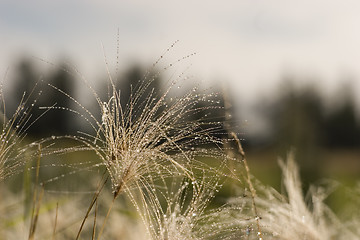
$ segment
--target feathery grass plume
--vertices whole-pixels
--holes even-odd
[[[206,101],[206,94],[198,93],[196,87],[181,97],[172,98],[169,93],[179,81],[184,81],[188,78],[182,73],[174,80],[170,82],[166,91],[159,96],[156,89],[151,89],[151,83],[157,78],[160,72],[153,74],[149,70],[136,86],[132,86],[129,102],[125,105],[121,103],[121,90],[117,89],[112,77],[108,70],[110,90],[107,101],[102,101],[94,89],[82,78],[85,83],[91,90],[101,112],[101,120],[97,118],[77,100],[54,86],[50,86],[66,95],[78,105],[80,111],[70,110],[80,115],[88,122],[93,129],[92,133],[81,133],[77,136],[66,136],[82,142],[85,147],[95,151],[110,176],[113,190],[114,198],[131,187],[150,187],[154,179],[161,178],[175,174],[183,174],[192,179],[194,178],[191,168],[194,160],[192,156],[195,148],[212,144],[222,144],[222,140],[214,135],[221,129],[220,122],[205,123],[200,120],[188,120],[191,116],[212,108],[222,108],[214,103],[208,107],[195,108],[196,104],[200,101]],[[165,69],[175,65],[171,63]],[[163,58],[162,55],[155,65]],[[85,149],[80,147],[73,150]],[[50,107],[55,109],[60,107]]]
[[[91,127],[93,132],[81,132],[76,136],[65,136],[81,142],[83,146],[66,149],[60,149],[59,152],[83,150],[87,149],[95,152],[102,163],[93,163],[94,167],[104,166],[110,176],[114,200],[121,194],[125,192],[137,204],[138,199],[145,199],[150,192],[157,188],[157,184],[166,184],[166,179],[176,176],[185,176],[196,184],[194,171],[205,169],[205,164],[196,159],[196,155],[212,155],[216,150],[207,149],[210,145],[221,150],[222,140],[217,134],[221,129],[221,121],[208,122],[205,115],[200,119],[192,120],[198,115],[211,109],[222,109],[216,101],[208,102],[209,94],[199,92],[196,87],[179,97],[173,97],[171,93],[178,83],[188,79],[183,71],[177,78],[168,82],[168,86],[163,93],[157,93],[157,89],[153,89],[151,84],[162,72],[172,68],[175,63],[171,63],[162,70],[153,74],[154,70],[148,71],[136,86],[131,86],[130,100],[125,104],[121,102],[121,89],[118,89],[108,69],[109,85],[109,95],[105,102],[83,77],[79,75],[92,93],[101,114],[101,119],[99,119],[76,99],[55,86],[50,86],[70,98],[78,106],[79,110],[69,110],[80,115]],[[205,107],[197,107],[198,103],[204,101],[208,103]],[[48,109],[55,109],[66,110],[59,105]],[[154,65],[154,69],[162,58],[163,54]],[[192,55],[192,54],[174,62],[176,63]],[[101,228],[98,238],[101,234],[103,228]],[[171,50],[172,45],[165,53]],[[196,186],[197,190],[202,187]]]
[[[0,137],[0,181],[4,180],[4,179],[21,171],[20,167],[25,164],[27,159],[25,155],[30,156],[33,148],[36,152],[36,144],[24,144],[24,140],[27,134],[27,131],[33,123],[37,121],[46,111],[39,116],[33,116],[31,112],[39,96],[41,95],[42,91],[36,92],[37,84],[36,84],[31,93],[24,93],[14,113],[8,118],[6,109],[5,98],[2,84],[0,87],[0,130],[1,128]],[[32,102],[29,102],[32,95],[37,95]]]
[[[258,182],[254,184],[257,190],[257,195],[255,200],[261,224],[262,234],[265,239],[311,239],[315,240],[330,239],[357,239],[360,237],[348,227],[350,225],[342,223],[324,202],[327,195],[325,189],[312,187],[309,192],[311,207],[307,204],[302,193],[301,184],[297,167],[295,163],[293,154],[289,154],[286,163],[280,161],[280,165],[283,173],[283,182],[287,195],[277,192],[274,188],[266,187]],[[227,224],[224,224],[223,235],[222,239],[236,239],[240,237],[247,237],[247,239],[260,239],[256,230],[256,219],[249,217],[252,203],[250,199],[245,196],[249,193],[245,192],[244,196],[231,199],[228,206],[223,209],[221,215],[227,216]]]

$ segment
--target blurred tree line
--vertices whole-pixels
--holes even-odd
[[[264,106],[262,110],[264,118],[269,122],[272,137],[267,141],[271,147],[277,149],[279,153],[284,153],[292,147],[297,148],[297,156],[304,164],[320,155],[321,149],[334,149],[338,148],[353,149],[360,147],[360,125],[356,113],[356,107],[353,96],[350,92],[350,88],[334,98],[336,104],[331,104],[327,106],[320,93],[315,87],[309,86],[299,90],[290,84],[297,79],[287,79],[288,85],[282,87],[277,95],[276,100]],[[71,109],[76,109],[75,102],[62,93],[48,86],[50,84],[76,98],[79,93],[77,81],[71,74],[64,71],[62,66],[53,69],[40,79],[41,73],[29,59],[22,59],[16,67],[14,79],[10,79],[13,85],[11,94],[15,100],[21,99],[23,92],[29,93],[37,81],[41,86],[42,94],[37,100],[37,106],[52,106]],[[121,100],[125,109],[133,92],[141,85],[141,80],[147,75],[151,80],[151,84],[143,94],[139,102],[144,102],[145,98],[149,96],[153,88],[159,98],[164,92],[162,79],[154,73],[149,72],[141,66],[134,65],[117,77],[116,85],[121,91]],[[69,111],[52,111],[48,112],[29,129],[29,135],[38,137],[72,133],[82,127],[77,125],[74,114]],[[217,96],[210,96],[204,101],[199,101],[195,107],[205,108],[215,101],[221,106],[225,106],[225,110],[208,107],[207,112],[200,112],[190,117],[203,121],[217,121],[224,122],[224,128],[217,132],[225,135],[228,128],[233,128],[236,119],[228,119],[228,115],[240,115],[234,111],[236,106],[229,109],[228,105],[236,105],[231,96],[225,96],[225,104],[222,95]],[[102,84],[96,87],[100,97],[105,101],[109,91],[108,81],[97,81]],[[35,108],[33,114],[38,116],[46,110]],[[14,101],[10,104],[13,110],[18,102]],[[307,165],[314,167],[313,161]],[[220,93],[222,90],[214,90]],[[96,108],[97,103],[93,102]],[[242,130],[234,129],[239,132]]]
[[[75,79],[76,74],[71,74],[68,66],[62,65],[52,69],[44,75],[35,65],[31,59],[24,58],[19,61],[14,71],[15,73],[12,79],[7,79],[12,83],[11,94],[11,102],[7,101],[8,106],[8,114],[14,112],[18,104],[24,93],[28,94],[32,92],[35,85],[38,85],[37,89],[42,91],[41,96],[36,93],[31,95],[28,104],[36,102],[35,106],[32,110],[35,119],[46,111],[48,106],[55,108],[48,111],[34,123],[28,131],[28,136],[36,138],[54,135],[59,135],[74,134],[78,131],[85,131],[87,124],[82,124],[79,116],[71,111],[79,109],[75,102],[68,96],[78,100],[81,93],[80,87],[81,81]],[[146,102],[146,98],[160,98],[165,92],[163,80],[156,70],[148,71],[145,67],[135,64],[130,67],[124,72],[114,77],[115,84],[120,93],[121,102],[123,110],[129,107],[130,100],[144,84],[149,84],[139,97],[137,105],[132,107],[141,109]],[[214,108],[210,106],[217,105],[223,106],[222,96],[212,96],[208,95],[206,99],[198,101],[194,107],[204,109],[204,111],[197,111],[193,114],[188,116],[190,119],[204,122],[202,127],[206,127],[206,122],[216,121],[220,122],[224,122],[224,109]],[[108,79],[99,79],[102,81],[97,81],[96,92],[102,101],[108,101],[112,94]],[[95,98],[92,96],[86,98],[85,102],[81,102],[101,122],[101,113]],[[142,113],[135,110],[132,117],[135,118]],[[219,129],[215,134],[224,133],[224,129]],[[171,93],[169,97],[177,98],[175,93]],[[214,104],[215,101],[220,104]]]
[[[349,149],[359,147],[360,141],[360,125],[357,116],[356,106],[354,98],[349,87],[338,90],[343,93],[337,93],[328,104],[322,99],[321,94],[318,89],[313,86],[307,86],[300,89],[295,88],[289,81],[285,87],[281,88],[281,92],[278,94],[278,98],[269,106],[266,113],[269,117],[274,134],[273,141],[282,148],[288,148],[291,146],[302,146],[305,148],[310,148],[317,145],[318,146],[331,149],[338,148],[344,148]]]
[[[267,141],[268,146],[284,159],[291,148],[295,150],[297,162],[299,163],[305,185],[313,182],[321,178],[324,167],[323,165],[327,161],[325,153],[330,154],[335,151],[354,152],[358,150],[360,146],[360,123],[357,115],[357,111],[354,97],[352,94],[350,86],[344,86],[335,93],[336,94],[326,101],[322,96],[320,90],[312,85],[308,85],[301,88],[296,88],[293,83],[301,80],[294,77],[284,80],[273,100],[262,108],[263,116],[268,119],[271,133],[271,138]],[[341,162],[341,157],[337,162]]]

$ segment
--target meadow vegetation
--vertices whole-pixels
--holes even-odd
[[[185,70],[168,81],[164,91],[157,92],[154,85],[159,75],[174,68],[178,62],[187,60],[193,53],[165,66],[161,65],[174,44],[165,52],[131,89],[127,100],[123,98],[122,93],[108,68],[108,84],[106,94],[101,94],[74,68],[68,66],[62,71],[77,79],[87,88],[89,96],[96,102],[96,109],[91,109],[60,86],[51,83],[42,84],[41,78],[31,91],[23,94],[14,113],[8,113],[5,102],[5,94],[1,90],[0,195],[0,239],[152,239],[156,240],[211,239],[358,239],[360,219],[351,204],[351,217],[337,216],[325,203],[326,197],[336,185],[312,186],[304,196],[293,149],[288,149],[286,160],[278,160],[282,173],[283,192],[262,183],[253,176],[239,134],[231,129],[225,94],[207,92],[195,86],[176,97],[172,93],[189,79]],[[61,135],[53,134],[35,139],[27,137],[28,130],[41,119],[46,119],[47,113],[54,111],[78,116],[82,124],[88,126],[80,130]],[[62,102],[39,105],[37,100],[43,91],[53,91],[72,103],[72,107],[62,105]],[[353,203],[359,202],[359,189],[352,189]],[[34,110],[40,114],[33,115]]]

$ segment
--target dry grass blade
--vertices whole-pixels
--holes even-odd
[[[31,225],[29,235],[29,240],[33,240],[35,237],[35,233],[39,217],[40,209],[42,201],[42,200],[44,193],[44,188],[41,188],[41,190],[34,206],[33,217],[32,215],[31,221]]]
[[[38,192],[39,174],[40,170],[41,150],[41,145],[38,145],[38,156],[36,170],[35,181],[33,197],[33,203],[31,219],[30,224],[29,240],[33,240],[35,236],[35,232],[39,216],[39,213],[42,200],[44,192],[44,189],[42,185],[41,187],[41,191],[38,197]]]
[[[114,205],[115,201],[116,198],[112,198],[114,199],[112,200],[109,208],[106,215],[102,225],[101,226],[97,239],[98,240],[100,240],[102,234],[105,228],[105,226],[110,215],[110,213]]]
[[[236,134],[233,132],[231,132],[231,134],[235,140],[238,146],[238,150],[242,158],[242,161],[245,167],[246,174],[246,180],[249,186],[251,195],[252,203],[252,207],[255,218],[257,224],[257,228],[258,234],[259,239],[262,239],[262,233],[260,225],[260,216],[259,216],[255,200],[256,196],[256,191],[252,183],[251,178],[249,166],[248,166],[244,150],[243,149],[240,141]]]
[[[107,176],[105,179],[105,171],[104,173],[101,180],[100,180],[99,184],[97,188],[97,190],[93,196],[92,200],[89,206],[81,224],[76,237],[76,240],[79,239],[81,233],[83,229],[85,223],[88,218],[89,215],[95,203],[97,203],[97,200],[108,179]]]
[[[98,205],[98,201],[96,201],[94,216],[93,228],[92,235],[92,240],[94,240],[96,235],[96,229],[97,221],[96,223],[97,219]]]
[[[56,231],[58,218],[58,209],[59,205],[57,201],[56,207],[55,220],[54,227],[53,231],[52,240],[55,240]]]

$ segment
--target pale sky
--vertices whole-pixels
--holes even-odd
[[[202,81],[227,80],[234,95],[238,95],[238,102],[245,102],[258,99],[276,89],[282,76],[289,73],[304,77],[299,84],[316,80],[316,84],[328,92],[333,93],[344,84],[344,77],[354,84],[354,93],[360,103],[360,2],[353,0],[256,0],[210,1],[203,0],[191,1],[94,1],[84,0],[32,1],[0,0],[0,74],[4,74],[6,67],[12,67],[18,58],[24,53],[55,62],[63,55],[77,64],[81,72],[89,78],[105,74],[104,59],[101,44],[104,45],[107,58],[111,63],[115,62],[117,33],[119,28],[119,47],[120,65],[125,68],[130,61],[153,62],[174,40],[180,40],[169,56],[169,61],[196,51],[196,56],[187,61],[192,63],[192,70]]]

